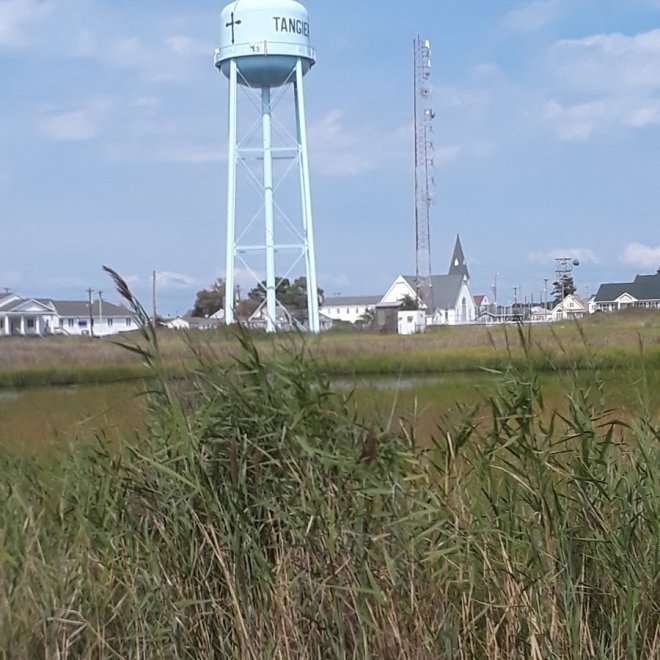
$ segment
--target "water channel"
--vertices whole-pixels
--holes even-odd
[[[144,426],[146,415],[146,402],[139,381],[106,385],[90,385],[66,387],[43,387],[18,390],[0,390],[0,446],[13,450],[40,452],[72,442],[90,442],[101,435],[106,442],[113,443],[128,435],[135,436]],[[334,387],[341,393],[352,393],[352,399],[362,417],[375,421],[381,427],[395,428],[402,424],[415,427],[417,434],[422,437],[434,434],[438,426],[461,416],[464,407],[485,402],[503,383],[503,377],[487,373],[473,374],[453,374],[418,377],[395,377],[343,378],[334,380]],[[660,374],[656,371],[646,375],[646,386],[641,374],[630,370],[603,376],[605,405],[612,409],[612,415],[624,419],[634,418],[645,395],[657,420],[660,413]],[[547,409],[564,411],[568,408],[567,397],[571,392],[573,380],[571,375],[548,374],[540,376]],[[596,387],[590,389],[596,395]]]

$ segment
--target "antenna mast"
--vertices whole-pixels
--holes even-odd
[[[431,246],[430,241],[430,208],[432,201],[431,193],[434,182],[432,173],[434,149],[432,139],[434,113],[431,107],[431,88],[430,84],[431,64],[431,48],[429,40],[423,40],[418,36],[414,41],[414,130],[415,152],[415,216],[416,238],[416,291],[418,300],[424,303],[428,312],[432,312]]]

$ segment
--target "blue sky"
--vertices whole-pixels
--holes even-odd
[[[417,33],[432,42],[435,125],[436,198],[431,217],[433,272],[446,272],[456,234],[460,234],[470,270],[472,293],[489,293],[497,272],[498,301],[541,295],[544,277],[552,280],[556,257],[577,256],[582,263],[573,273],[580,293],[593,293],[602,281],[629,281],[638,273],[654,273],[660,264],[660,0],[408,0],[404,3],[370,0],[306,0],[318,62],[305,80],[319,283],[327,294],[382,294],[399,273],[415,273],[412,158],[412,42]],[[227,81],[212,67],[223,2],[152,0],[0,0],[0,210],[3,253],[0,284],[22,295],[83,299],[88,286],[113,299],[102,263],[116,268],[149,303],[152,271],[157,270],[159,311],[181,313],[191,306],[196,291],[224,274]]]

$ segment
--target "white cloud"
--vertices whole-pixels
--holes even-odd
[[[345,124],[343,111],[338,109],[332,109],[322,119],[309,125],[308,129],[310,150],[316,161],[315,166],[316,171],[332,175],[355,176],[376,169],[377,163],[373,156],[373,150],[357,135],[351,133]]]
[[[574,88],[582,93],[586,91],[614,94],[632,91],[658,91],[660,87],[660,29],[655,29],[650,31],[631,36],[618,33],[593,35],[582,39],[558,41],[553,48],[552,57],[556,73],[561,83]]]
[[[617,127],[640,128],[660,123],[660,29],[631,36],[616,34],[602,34],[576,40],[563,40],[556,43],[552,50],[551,57],[558,88],[553,99],[545,104],[545,119],[551,123],[561,139],[569,141],[586,141],[598,131]]]
[[[374,129],[368,127],[357,130],[346,125],[343,111],[336,108],[326,113],[321,120],[310,125],[308,129],[310,149],[314,163],[315,172],[341,176],[357,176],[375,170],[384,165],[382,158],[382,149],[384,141],[390,144],[394,141],[399,141],[401,129],[383,134],[379,142]],[[406,127],[406,133],[410,127]]]
[[[126,36],[121,38],[102,36],[84,28],[78,33],[75,51],[75,56],[95,60],[108,67],[132,71],[145,80],[152,82],[167,82],[188,80],[202,74],[206,69],[200,64],[203,59],[207,59],[209,67],[213,50],[210,44],[205,44],[188,35],[178,34],[157,37],[149,36]]]
[[[91,101],[79,109],[65,111],[52,112],[42,117],[38,124],[41,131],[48,139],[55,141],[86,141],[94,139],[98,135],[101,124],[110,109],[111,103],[106,100],[99,99]]]
[[[310,149],[314,171],[328,175],[341,176],[356,176],[386,168],[395,160],[410,159],[413,146],[413,124],[405,124],[394,128],[373,123],[367,125],[353,126],[349,125],[342,110],[333,108],[319,120],[310,124],[308,129]],[[439,166],[456,159],[462,152],[462,147],[450,145],[436,147],[434,151],[434,164]]]
[[[523,32],[532,32],[540,29],[551,22],[557,17],[560,8],[560,4],[559,0],[532,0],[531,2],[527,2],[507,13],[504,18],[504,26],[512,30]]]
[[[0,0],[0,48],[13,48],[26,46],[28,42],[26,31],[30,24],[43,20],[52,10],[52,2],[39,2],[35,0]]]
[[[543,252],[531,252],[528,256],[528,261],[532,263],[547,264],[556,260],[566,258],[576,259],[581,263],[598,263],[597,255],[592,250],[584,248],[568,248],[564,249],[554,249]]]
[[[660,245],[654,247],[638,243],[632,243],[627,245],[620,259],[623,263],[644,268],[656,269],[660,269]]]
[[[545,117],[555,125],[557,133],[562,140],[574,142],[584,142],[591,136],[598,122],[607,112],[607,107],[601,102],[586,103],[565,107],[555,100],[547,102],[545,109]]]
[[[660,123],[660,99],[612,98],[597,100],[585,103],[564,106],[554,99],[545,104],[545,117],[553,124],[560,139],[573,142],[583,142],[588,140],[595,131],[620,126],[632,128],[640,128]]]
[[[166,271],[157,271],[156,276],[156,282],[158,287],[162,289],[187,289],[199,285],[195,278],[189,275]]]

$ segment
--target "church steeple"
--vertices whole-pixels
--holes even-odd
[[[468,282],[470,278],[463,251],[459,235],[457,235],[456,241],[448,273],[450,275],[462,275]]]

